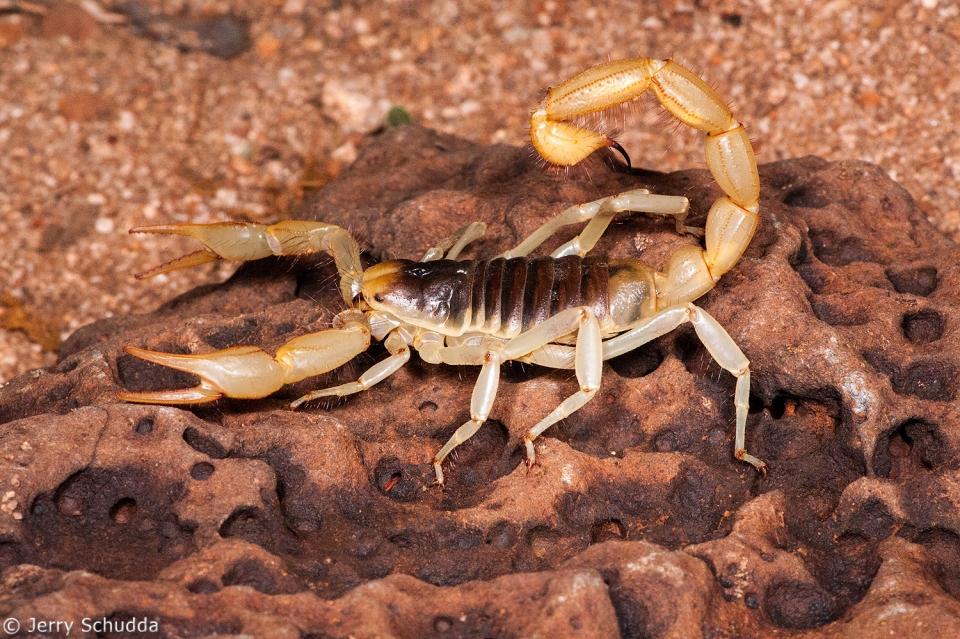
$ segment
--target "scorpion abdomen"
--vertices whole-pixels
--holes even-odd
[[[365,297],[371,306],[390,312],[402,320],[449,335],[460,335],[467,332],[479,332],[505,338],[514,337],[563,310],[581,306],[590,307],[602,325],[609,314],[609,270],[605,258],[566,256],[559,258],[518,258],[471,261],[438,260],[429,262],[396,261],[383,263],[368,270],[372,278],[377,277],[376,292],[371,285],[365,288]]]
[[[467,329],[506,338],[514,337],[563,310],[581,306],[589,306],[602,324],[609,312],[608,285],[608,270],[606,261],[601,258],[582,258],[577,255],[558,258],[516,258],[474,262],[474,291],[483,290],[486,294],[473,296],[472,320]],[[492,305],[487,304],[488,299],[498,301]]]

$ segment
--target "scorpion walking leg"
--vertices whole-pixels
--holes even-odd
[[[609,359],[632,350],[652,340],[673,330],[688,321],[692,323],[701,341],[718,364],[737,378],[734,402],[736,411],[735,457],[750,464],[763,474],[766,470],[766,463],[745,451],[745,434],[749,395],[750,380],[749,361],[724,328],[707,312],[691,303],[669,307],[658,313],[642,324],[627,332],[603,343],[603,360]]]
[[[434,463],[438,484],[443,485],[442,462],[455,447],[469,439],[486,419],[492,407],[497,391],[501,362],[509,360],[522,360],[535,353],[543,354],[545,348],[558,338],[579,330],[575,361],[575,368],[581,389],[534,427],[525,439],[527,443],[528,459],[533,460],[532,440],[551,425],[578,409],[593,397],[599,387],[602,367],[602,345],[599,323],[590,308],[573,308],[561,312],[504,344],[495,342],[474,346],[444,347],[431,349],[429,356],[448,364],[474,364],[479,359],[484,363],[471,400],[471,419],[460,427],[435,456]]]
[[[332,396],[343,396],[363,391],[382,381],[397,371],[409,360],[410,352],[407,344],[397,331],[392,331],[387,337],[384,342],[390,356],[374,365],[362,374],[357,381],[311,392],[291,403],[290,407],[294,409],[304,403],[321,397]]]
[[[578,223],[589,222],[578,236],[555,251],[551,256],[556,257],[575,254],[585,255],[602,235],[616,213],[625,211],[646,213],[663,216],[675,216],[678,233],[689,232],[699,234],[700,230],[684,225],[689,206],[687,198],[680,196],[653,195],[647,189],[637,189],[614,196],[599,199],[591,202],[569,207],[534,231],[517,247],[498,256],[506,258],[526,256],[563,227]]]
[[[496,349],[485,350],[483,357],[483,365],[471,398],[470,419],[458,428],[436,455],[434,461],[437,484],[443,487],[444,479],[441,465],[444,459],[459,445],[473,436],[487,418],[494,402],[498,388],[500,368],[503,358],[501,353]],[[446,350],[459,351],[474,350],[473,346],[463,349],[438,349],[441,354]]]
[[[486,228],[486,224],[478,221],[467,225],[459,229],[450,236],[444,239],[435,246],[430,248],[421,260],[423,262],[434,261],[443,258],[450,260],[455,260],[463,249],[470,243],[484,234]]]
[[[602,370],[602,342],[599,322],[591,309],[585,307],[565,310],[507,343],[504,353],[511,359],[517,359],[523,355],[539,351],[556,339],[577,329],[574,366],[580,390],[566,399],[555,409],[532,428],[525,437],[525,443],[528,465],[535,463],[534,439],[552,425],[576,411],[593,398],[600,386]]]
[[[344,329],[330,330],[309,334],[293,339],[278,350],[275,358],[256,346],[233,347],[206,354],[172,354],[127,347],[126,352],[139,358],[174,369],[198,375],[202,381],[197,387],[190,389],[150,392],[121,392],[117,394],[121,400],[143,403],[195,404],[212,401],[222,396],[237,398],[259,398],[268,396],[284,385],[329,371],[340,366],[368,348],[370,341],[370,330],[361,324],[347,324]]]
[[[575,361],[576,351],[575,347],[557,344],[547,344],[525,356],[517,358],[514,360],[524,363],[541,365],[545,367],[570,370],[575,369]]]

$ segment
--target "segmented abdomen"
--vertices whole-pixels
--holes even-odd
[[[576,255],[559,258],[517,258],[474,262],[474,273],[471,317],[467,329],[503,337],[513,337],[565,309],[581,306],[589,306],[602,322],[608,311],[608,275],[606,261],[599,258],[581,258]]]
[[[480,332],[506,338],[513,337],[565,309],[581,306],[589,306],[602,324],[609,312],[608,267],[605,259],[569,256],[558,258],[519,258],[476,261],[442,261],[404,263],[398,271],[400,286],[408,290],[407,296],[416,297],[417,315],[424,320],[429,317],[433,328],[447,335],[457,335],[469,332]]]

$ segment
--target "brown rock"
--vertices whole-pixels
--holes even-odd
[[[751,360],[752,382],[747,448],[770,464],[766,478],[732,459],[733,379],[716,365],[688,327],[607,363],[599,396],[537,440],[538,467],[526,469],[521,442],[525,429],[577,389],[570,372],[507,365],[489,422],[449,460],[447,490],[433,488],[432,456],[467,416],[476,369],[427,365],[416,357],[393,377],[367,392],[295,412],[284,409],[290,398],[355,377],[385,354],[379,345],[339,371],[287,387],[271,398],[181,408],[121,405],[115,392],[189,386],[195,380],[123,354],[126,344],[173,352],[199,352],[248,343],[273,350],[295,336],[324,329],[342,305],[329,259],[267,260],[247,265],[223,285],[201,287],[146,315],[111,318],[83,328],[64,343],[57,368],[26,374],[0,389],[0,508],[4,574],[0,614],[54,618],[148,616],[179,637],[221,634],[414,637],[433,636],[611,636],[862,637],[911,628],[916,636],[952,636],[960,625],[960,416],[959,249],[931,228],[912,199],[876,166],[807,158],[762,165],[761,227],[741,262],[698,302],[723,324]],[[581,172],[546,172],[525,149],[485,147],[408,125],[374,137],[353,166],[319,192],[303,216],[343,225],[360,237],[371,258],[414,257],[470,220],[483,220],[489,229],[465,257],[488,256],[511,247],[563,207],[632,188],[688,196],[697,225],[720,190],[706,171],[628,172],[600,159]],[[660,268],[675,248],[692,241],[661,221],[637,216],[612,225],[596,252],[643,259]]]
[[[24,30],[22,24],[0,21],[0,50],[15,43],[22,39],[24,35]]]
[[[65,36],[77,41],[96,38],[100,36],[102,31],[96,19],[76,4],[68,3],[60,3],[51,8],[44,17],[42,23],[42,33],[45,38],[53,38]]]
[[[67,572],[24,565],[3,572],[4,597],[0,607],[5,616],[17,619],[87,619],[108,631],[132,620],[158,626],[141,634],[168,636],[201,637],[219,634],[277,638],[294,636],[359,637],[414,639],[430,636],[565,636],[616,637],[617,620],[606,594],[605,584],[595,570],[574,570],[508,575],[489,582],[474,582],[458,587],[437,588],[400,573],[372,582],[335,601],[324,601],[307,592],[292,594],[264,593],[259,589],[270,569],[265,563],[255,570],[248,567],[258,559],[243,559],[252,574],[262,571],[253,581],[210,590],[194,581],[196,592],[168,580],[123,582],[109,580],[87,572]],[[232,547],[225,543],[223,552],[230,553]]]

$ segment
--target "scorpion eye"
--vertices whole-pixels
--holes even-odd
[[[430,270],[426,267],[422,265],[411,265],[407,270],[408,274],[419,278],[429,274]]]
[[[384,300],[383,296],[378,293],[374,295],[374,299],[377,303],[378,302],[382,303]]]

